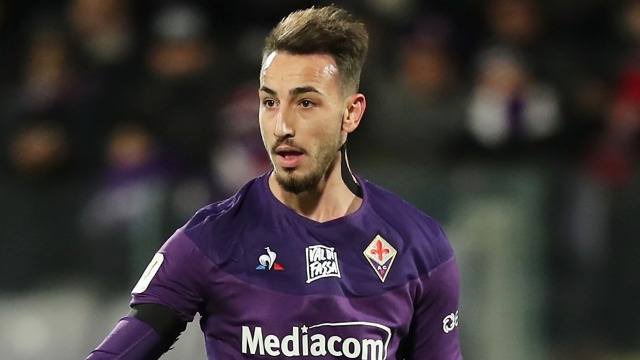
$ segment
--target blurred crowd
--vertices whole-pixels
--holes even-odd
[[[361,128],[348,140],[353,167],[380,167],[400,163],[439,175],[467,164],[533,168],[551,175],[547,204],[545,260],[550,345],[597,340],[621,348],[636,348],[640,342],[640,315],[635,306],[640,290],[640,222],[636,217],[640,208],[640,1],[572,0],[468,0],[252,1],[0,0],[0,150],[0,292],[21,292],[71,279],[94,284],[99,291],[127,291],[158,246],[200,206],[233,194],[244,182],[270,168],[259,134],[257,91],[262,42],[271,26],[293,9],[332,3],[348,8],[365,20],[371,33],[370,50],[361,85],[369,104]]]

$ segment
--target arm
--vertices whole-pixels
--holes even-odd
[[[86,360],[116,359],[121,360],[144,360],[157,359],[168,350],[195,315],[202,300],[199,296],[201,285],[199,281],[203,278],[201,271],[206,269],[207,260],[186,235],[178,231],[167,241],[153,259],[132,291],[131,312],[119,322],[113,330]]]
[[[148,360],[157,359],[169,349],[186,326],[172,310],[161,305],[144,304],[133,308],[129,315],[123,318],[99,346],[88,356],[86,360],[104,360],[108,359],[129,360]]]
[[[459,273],[454,256],[431,271],[423,281],[423,287],[416,302],[411,328],[411,334],[408,359],[433,360],[458,360],[462,359],[457,327],[458,323],[459,287]]]

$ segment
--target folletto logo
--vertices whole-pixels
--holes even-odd
[[[298,357],[302,356],[323,357],[354,359],[382,360],[387,359],[388,347],[391,336],[391,329],[381,324],[365,322],[345,322],[341,323],[323,323],[310,326],[292,327],[291,333],[281,337],[273,334],[265,334],[262,327],[251,328],[247,326],[242,326],[242,353],[246,354],[276,357]],[[374,338],[370,335],[360,337],[355,334],[370,334],[377,331],[382,336]],[[352,336],[338,335],[338,331],[347,332]]]
[[[452,313],[446,316],[443,320],[443,331],[444,333],[448,333],[452,331],[458,326],[459,320],[458,311],[454,312],[456,313]]]

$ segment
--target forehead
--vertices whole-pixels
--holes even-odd
[[[332,56],[325,54],[294,54],[278,51],[274,51],[266,57],[263,63],[260,75],[260,84],[271,88],[282,86],[287,88],[306,85],[310,85],[328,88],[339,86],[339,75],[336,63]]]

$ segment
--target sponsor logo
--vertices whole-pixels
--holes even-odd
[[[276,262],[277,254],[268,247],[265,247],[266,254],[261,255],[258,259],[259,265],[255,268],[258,270],[276,270],[280,271],[285,270],[283,266]]]
[[[149,264],[146,268],[141,277],[134,287],[131,293],[141,293],[145,291],[153,278],[155,276],[164,260],[164,256],[160,253],[156,253]]]
[[[444,333],[448,333],[454,330],[458,325],[458,311],[454,312],[456,313],[452,313],[446,316],[443,320],[443,329]]]
[[[277,357],[297,357],[301,356],[381,360],[387,359],[388,346],[391,336],[391,329],[381,324],[365,322],[345,322],[341,323],[323,323],[310,326],[292,327],[291,333],[284,336],[264,333],[263,328],[258,326],[252,329],[247,326],[242,326],[242,353],[246,354]],[[382,330],[380,338],[351,336],[340,336],[336,334],[341,330],[349,329],[351,333],[371,334],[371,328]]]
[[[337,253],[334,248],[328,247],[321,245],[314,245],[306,248],[307,283],[310,283],[321,278],[332,277],[336,277],[340,278],[340,272]]]
[[[377,235],[367,247],[363,253],[366,258],[369,262],[382,282],[384,282],[388,274],[397,254],[397,250],[390,245],[386,240],[379,235]]]

